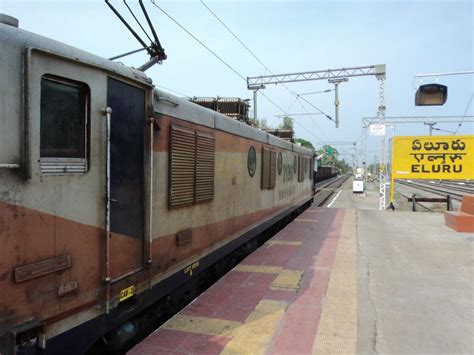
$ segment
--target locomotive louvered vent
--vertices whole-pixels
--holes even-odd
[[[276,184],[276,153],[275,151],[271,151],[270,156],[270,172],[269,189],[274,189]]]
[[[175,208],[190,205],[196,203],[209,201],[213,199],[214,191],[215,140],[212,134],[193,130],[178,126],[172,125],[170,133],[170,174],[169,197],[169,208]]]
[[[197,131],[196,136],[197,149],[196,150],[196,163],[195,196],[195,202],[205,202],[213,199],[214,191],[214,185],[215,143],[214,137],[212,135]]]
[[[261,189],[272,189],[275,187],[276,179],[276,152],[266,147],[262,147],[262,174]]]
[[[264,147],[262,149],[262,173],[261,188],[265,190],[269,188],[270,174],[270,151],[268,148]]]
[[[170,186],[169,203],[170,207],[180,207],[194,203],[194,185],[196,141],[194,131],[176,126],[171,126],[170,149]]]
[[[302,182],[304,179],[304,160],[305,158],[301,156],[298,156],[298,182]]]

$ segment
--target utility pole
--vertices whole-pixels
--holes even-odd
[[[429,126],[429,135],[432,136],[433,130],[433,126],[437,124],[437,122],[424,122],[424,124]]]
[[[259,90],[254,90],[253,93],[253,100],[254,106],[253,104],[254,108],[253,106],[254,111],[254,115],[255,125],[257,122],[257,91]]]
[[[257,118],[257,94],[258,90],[263,89],[266,87],[262,84],[259,85],[253,85],[252,87],[248,86],[249,91],[250,90],[253,90],[253,98],[254,114],[254,118],[256,124]]]
[[[339,128],[339,106],[338,91],[338,87],[341,82],[347,82],[348,80],[348,78],[342,78],[338,79],[329,79],[328,82],[334,84],[335,86],[335,102],[334,100],[335,108],[335,122],[336,128]]]

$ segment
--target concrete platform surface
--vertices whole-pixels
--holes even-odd
[[[358,352],[362,354],[382,353],[407,354],[474,354],[474,234],[456,232],[444,226],[443,213],[384,212],[363,210],[357,212],[358,264]]]
[[[130,354],[351,354],[474,354],[474,261],[474,234],[458,233],[446,227],[441,213],[422,213],[311,207],[174,317],[133,349]],[[339,203],[352,206],[357,202],[341,200],[353,198],[351,194],[340,194]]]

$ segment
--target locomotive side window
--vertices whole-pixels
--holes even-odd
[[[58,79],[54,77],[44,76],[41,81],[40,158],[41,169],[43,173],[85,173],[87,169],[87,120],[89,93],[87,85],[80,83]]]

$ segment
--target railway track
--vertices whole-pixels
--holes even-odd
[[[450,195],[451,198],[458,201],[461,201],[464,194],[469,193],[473,193],[474,191],[471,189],[455,189],[451,187],[444,188],[437,186],[436,187],[429,183],[420,183],[418,180],[417,182],[400,180],[396,180],[397,184],[403,185],[411,187],[431,193],[436,195],[445,196]]]
[[[416,183],[429,186],[437,186],[443,188],[447,188],[451,190],[467,193],[469,193],[473,194],[474,192],[474,185],[473,185],[469,182],[461,182],[463,183],[448,181],[434,181],[430,180],[424,181],[417,180]]]
[[[345,175],[340,176],[315,184],[315,195],[313,201],[313,205],[317,206],[322,207],[333,194],[336,190],[340,188],[345,181],[350,177],[350,173]]]
[[[421,202],[417,201],[415,201],[416,205],[421,207],[426,210],[430,212],[434,212],[434,209]],[[410,198],[413,198],[413,195],[409,195],[409,194],[398,191],[398,193],[407,199],[408,202]]]

